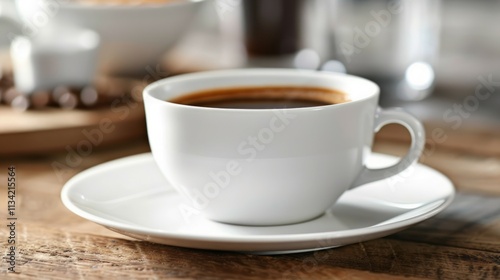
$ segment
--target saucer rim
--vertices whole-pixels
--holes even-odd
[[[186,233],[176,233],[152,228],[113,221],[93,214],[77,206],[70,197],[71,190],[75,188],[80,181],[97,173],[101,173],[111,169],[120,169],[124,166],[140,164],[141,160],[143,162],[153,161],[152,153],[148,152],[124,157],[105,162],[85,170],[77,174],[65,183],[61,191],[61,199],[65,207],[75,214],[87,220],[91,221],[121,234],[128,235],[123,232],[135,234],[145,235],[173,240],[227,243],[249,244],[257,242],[262,243],[285,243],[318,240],[329,238],[339,239],[344,238],[352,238],[369,235],[380,234],[387,232],[392,232],[401,230],[430,218],[443,210],[450,205],[455,196],[456,191],[452,181],[440,172],[427,166],[417,163],[416,166],[426,169],[443,178],[448,185],[450,192],[446,195],[436,199],[430,203],[439,203],[431,209],[421,214],[392,222],[387,224],[336,231],[304,233],[248,236],[203,236],[198,234]],[[377,156],[392,158],[397,157],[379,153],[371,153]],[[172,186],[169,186],[168,192],[175,192]],[[407,214],[408,213],[418,208],[408,210]],[[279,225],[270,227],[281,227]]]

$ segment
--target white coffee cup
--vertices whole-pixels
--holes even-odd
[[[192,203],[191,207],[204,214],[206,218],[221,222],[248,225],[279,225],[299,222],[314,218],[324,213],[347,190],[395,175],[408,167],[418,159],[424,146],[425,136],[422,124],[412,116],[398,109],[383,110],[378,107],[379,87],[372,82],[355,76],[313,71],[278,69],[249,69],[217,71],[182,75],[158,81],[148,86],[144,91],[148,136],[154,159],[167,180]],[[344,92],[351,101],[345,103],[314,107],[279,109],[233,109],[213,108],[185,105],[169,102],[173,98],[196,92],[221,88],[260,87],[267,86],[320,87]],[[412,140],[410,150],[399,163],[387,168],[374,170],[366,167],[365,162],[370,153],[374,133],[388,123],[400,123],[409,130]]]

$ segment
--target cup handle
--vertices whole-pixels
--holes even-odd
[[[385,109],[378,108],[375,117],[374,132],[377,132],[384,126],[391,123],[395,123],[403,125],[409,132],[411,136],[411,145],[407,154],[397,163],[389,167],[377,169],[371,169],[364,166],[361,172],[352,185],[351,189],[355,188],[362,185],[387,178],[397,174],[403,171],[417,161],[423,150],[425,142],[425,131],[423,125],[413,116],[399,108]]]

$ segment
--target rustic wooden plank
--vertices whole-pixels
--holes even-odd
[[[500,253],[496,253],[414,242],[395,240],[388,238],[384,238],[354,245],[313,253],[284,256],[282,257],[297,260],[313,257],[319,267],[324,265],[346,267],[374,272],[382,272],[397,275],[419,277],[433,279],[500,279]]]
[[[316,263],[314,253],[302,254],[298,257],[282,256],[261,256],[224,252],[188,249],[161,245],[145,242],[103,237],[87,234],[81,234],[58,231],[45,227],[22,226],[19,243],[18,272],[15,276],[21,278],[44,279],[382,279],[398,279],[398,277],[387,274],[356,270],[337,266],[335,259],[341,255],[334,250],[329,250],[327,257]],[[0,238],[4,247],[5,233],[1,232]],[[359,257],[356,255],[351,255],[351,262]],[[360,248],[357,244],[353,248]],[[7,272],[1,271],[4,276]]]
[[[36,227],[22,226],[19,244],[18,270],[21,277],[44,279],[128,278],[141,279],[161,278],[170,279],[218,279],[222,278],[235,279],[339,279],[351,278],[368,279],[390,279],[390,275],[411,276],[424,278],[457,279],[498,279],[500,275],[500,253],[474,250],[389,239],[380,239],[328,250],[306,253],[276,256],[257,256],[234,253],[186,249],[143,242],[57,231],[44,227]],[[2,231],[0,237],[4,246],[5,235]]]
[[[391,236],[390,238],[419,242],[444,246],[450,246],[491,252],[500,253],[500,197],[490,197],[459,193],[455,197],[454,202],[446,209],[433,218],[423,222],[416,226]]]

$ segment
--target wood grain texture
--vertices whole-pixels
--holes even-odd
[[[187,249],[161,245],[145,242],[103,237],[90,234],[78,234],[52,230],[47,227],[21,226],[20,233],[19,270],[17,274],[8,274],[19,278],[56,279],[170,279],[310,279],[342,279],[346,278],[357,279],[393,279],[392,275],[375,273],[340,267],[348,263],[356,263],[357,255],[351,255],[351,259],[335,260],[344,253],[334,250],[326,251],[321,255],[311,253],[300,256],[260,256],[223,252]]]
[[[235,253],[187,249],[161,245],[145,242],[52,230],[48,227],[32,226],[20,226],[18,269],[18,276],[42,279],[92,279],[96,278],[171,279],[331,279],[341,278],[378,279],[390,279],[389,275],[396,276],[410,276],[418,278],[463,279],[498,279],[500,275],[500,251],[494,252],[398,240],[393,238],[385,238],[338,248],[308,253],[276,256],[264,256],[246,255]],[[1,239],[6,239],[3,233]]]

